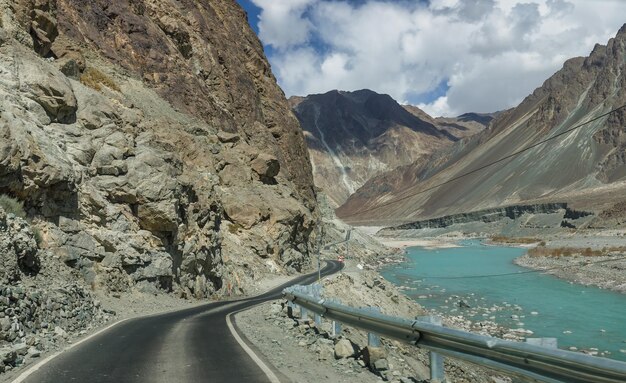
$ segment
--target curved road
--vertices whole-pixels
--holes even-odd
[[[231,334],[227,325],[226,315],[281,296],[282,289],[296,283],[311,283],[317,279],[317,272],[299,277],[262,295],[237,301],[215,302],[189,309],[164,314],[125,321],[59,355],[26,378],[25,382],[41,383],[94,382],[164,383],[201,382],[269,382],[268,377],[243,349]],[[344,266],[336,261],[328,261],[321,275],[333,274]]]

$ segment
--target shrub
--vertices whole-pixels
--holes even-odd
[[[29,218],[27,220],[27,215],[24,209],[23,202],[9,196],[0,193],[0,207],[7,213],[11,213],[20,218],[25,219],[31,224],[31,229],[38,247],[41,248],[43,241],[43,235],[41,231],[38,227],[32,225]]]
[[[537,238],[517,237],[495,236],[494,236],[490,238],[492,242],[504,243],[509,244],[531,244],[536,243],[541,241]]]
[[[228,228],[228,229],[231,234],[235,234],[238,233],[239,230],[243,228],[243,227],[241,224],[237,223],[232,223]]]
[[[80,82],[85,85],[99,91],[101,90],[103,85],[111,89],[119,92],[120,90],[119,86],[107,75],[95,68],[89,67],[83,73],[80,77]]]
[[[547,248],[543,246],[539,246],[528,250],[528,255],[532,256],[555,257],[561,257],[574,256],[576,255],[592,257],[597,256],[607,256],[613,253],[626,251],[626,247],[606,247],[601,250],[593,250],[590,248],[573,248],[569,247],[553,248]]]
[[[43,235],[41,231],[38,227],[32,226],[31,229],[33,233],[34,237],[35,240],[38,248],[41,248],[43,241]]]
[[[23,202],[20,201],[14,198],[10,197],[6,195],[0,195],[0,205],[6,213],[11,213],[18,217],[22,218],[26,218],[26,213],[23,206]]]

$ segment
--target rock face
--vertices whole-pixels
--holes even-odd
[[[349,221],[412,221],[514,204],[544,202],[575,202],[577,209],[601,211],[622,200],[626,172],[624,123],[626,119],[626,109],[622,108],[607,116],[600,116],[626,104],[626,25],[605,46],[597,44],[589,56],[569,59],[560,71],[547,80],[517,107],[499,114],[487,130],[469,139],[462,140],[444,153],[433,158],[429,163],[415,163],[372,180],[351,197],[337,212],[338,216]],[[564,134],[512,158],[453,182],[448,181],[560,133]],[[404,196],[401,202],[377,208],[383,200],[387,203],[399,196]],[[568,133],[563,133],[593,119],[593,121]]]
[[[372,177],[380,173],[417,160],[422,161],[436,151],[450,145],[457,140],[456,136],[440,129],[435,121],[429,115],[419,116],[415,107],[404,108],[387,95],[378,94],[368,89],[353,92],[331,91],[327,93],[291,98],[290,103],[304,130],[314,170],[315,183],[327,194],[334,205],[339,206],[356,190]]]
[[[76,333],[104,321],[108,318],[92,295],[77,277],[77,271],[53,261],[54,254],[38,249],[34,229],[24,220],[6,212],[0,206],[0,374],[23,363],[26,358],[36,358],[44,350],[49,350],[65,340],[69,332]]]
[[[187,297],[241,293],[251,281],[272,270],[300,270],[308,265],[310,235],[314,230],[317,212],[310,164],[302,132],[270,70],[261,45],[247,23],[244,11],[232,1],[216,0],[202,2],[109,0],[60,0],[14,1],[0,0],[0,193],[18,197],[44,234],[44,247],[68,266],[78,271],[93,288],[113,291],[166,289]]]

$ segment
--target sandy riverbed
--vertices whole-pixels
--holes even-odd
[[[383,237],[373,237],[377,240],[386,246],[395,248],[418,247],[423,247],[427,249],[433,249],[452,248],[461,247],[456,242],[451,241],[436,239],[398,239]]]

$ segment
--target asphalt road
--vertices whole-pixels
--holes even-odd
[[[229,313],[239,311],[265,301],[279,298],[283,288],[296,283],[306,284],[316,280],[317,273],[300,277],[259,296],[237,301],[216,302],[192,308],[160,315],[130,320],[113,327],[61,354],[30,375],[24,382],[50,383],[87,382],[143,383],[222,382],[268,382],[268,377],[235,340],[227,326],[226,317]],[[340,271],[343,265],[336,261],[329,261],[322,271],[322,276]]]

